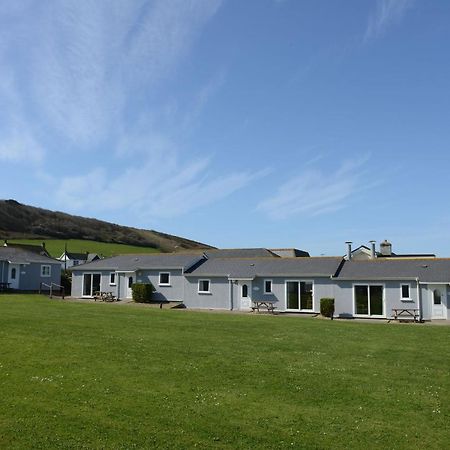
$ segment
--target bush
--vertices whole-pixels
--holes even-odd
[[[150,302],[152,297],[152,293],[154,292],[154,286],[150,283],[136,283],[132,285],[132,297],[135,302],[143,303]]]
[[[70,271],[66,270],[67,271],[63,270],[61,272],[61,284],[64,288],[66,297],[71,295],[72,278],[72,275]]]
[[[329,317],[333,320],[334,311],[334,307],[335,299],[333,298],[322,298],[320,301],[320,309],[321,315],[326,316],[324,317]]]

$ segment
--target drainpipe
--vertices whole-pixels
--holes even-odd
[[[120,300],[120,278],[121,280],[120,274],[121,273],[117,272],[117,300]]]
[[[423,321],[422,312],[422,306],[421,302],[420,291],[419,278],[416,278],[417,288],[417,301],[419,313],[419,322],[421,322]]]
[[[184,275],[184,267],[182,267],[182,299],[183,304],[185,304],[185,289],[186,279]]]
[[[233,310],[233,300],[232,291],[233,287],[232,280],[229,279],[229,294],[230,306],[230,310]]]

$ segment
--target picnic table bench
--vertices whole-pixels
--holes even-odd
[[[99,291],[94,294],[94,301],[101,300],[101,301],[110,302],[114,302],[116,299],[112,292],[107,292]]]
[[[266,300],[262,301],[254,300],[251,308],[253,312],[257,311],[259,313],[261,309],[265,310],[269,313],[273,313],[276,308],[276,307],[272,301],[268,301]]]
[[[5,282],[1,282],[0,285],[0,292],[3,292],[8,290],[10,285],[10,283]]]
[[[392,317],[388,322],[392,320],[403,321],[410,321],[419,322],[420,320],[419,309],[412,308],[393,308],[392,311]]]

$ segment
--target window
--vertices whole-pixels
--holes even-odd
[[[116,276],[115,272],[111,272],[110,275],[110,282],[109,284],[111,285],[115,285],[116,283]]]
[[[131,289],[133,285],[134,281],[132,276],[131,275],[128,279],[128,288]]]
[[[408,284],[402,284],[401,287],[401,299],[410,299],[410,285]]]
[[[272,280],[264,280],[264,294],[271,294],[272,292]]]
[[[88,273],[83,275],[83,296],[87,296],[90,297],[94,296],[96,293],[100,291],[101,281],[101,275],[99,274],[92,274]]]
[[[51,266],[49,265],[41,265],[41,277],[50,277],[51,275]]]
[[[441,292],[437,289],[436,288],[433,292],[433,301],[434,305],[440,305],[442,303]]]
[[[246,284],[245,283],[242,287],[242,298],[247,298],[248,296],[248,285]]]
[[[287,309],[298,310],[313,311],[313,282],[286,281]]]
[[[300,297],[301,309],[304,310],[312,310],[313,308],[313,290],[312,283],[310,282],[301,282],[300,285]]]
[[[357,315],[374,316],[383,316],[383,285],[354,285],[354,290],[355,312]]]
[[[11,279],[14,280],[16,279],[16,268],[12,268],[11,271]]]
[[[169,286],[170,284],[170,273],[159,273],[159,285],[162,286]]]
[[[75,266],[79,265],[79,261],[78,260],[74,260],[73,263],[74,267]]]
[[[198,292],[201,293],[210,293],[210,280],[199,280],[198,285]]]

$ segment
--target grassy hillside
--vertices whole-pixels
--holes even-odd
[[[51,256],[57,258],[63,253],[66,245],[69,252],[78,252],[82,253],[86,252],[91,253],[96,253],[105,257],[115,256],[115,255],[131,253],[155,253],[161,250],[149,247],[136,246],[123,244],[106,243],[94,241],[69,239],[70,240],[28,239],[15,239],[13,240],[9,240],[10,243],[18,243],[40,245],[44,242],[47,250]]]
[[[161,251],[169,252],[188,249],[211,248],[208,245],[180,237],[151,230],[144,230],[110,223],[91,218],[86,218],[20,204],[14,200],[0,200],[0,239],[46,239],[50,238],[68,240],[66,239],[87,240],[109,243],[148,247],[152,247]]]
[[[72,303],[35,296],[3,295],[0,299],[0,448],[63,448],[272,449],[300,448],[445,449],[450,441],[450,345],[450,327],[398,324],[373,324],[294,317],[162,310],[133,305]]]

